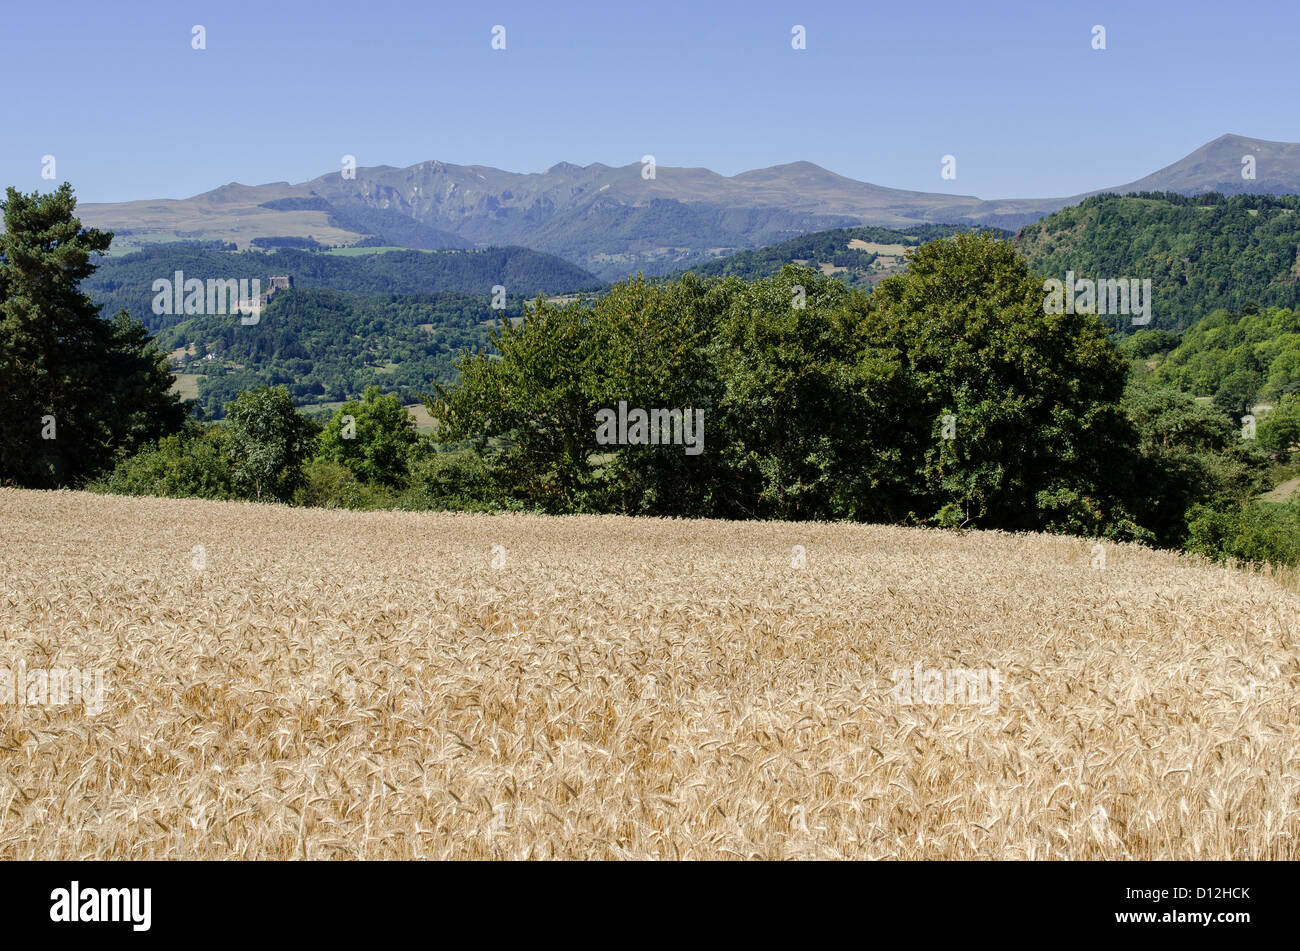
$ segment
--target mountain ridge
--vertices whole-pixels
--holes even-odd
[[[609,281],[641,270],[654,275],[819,230],[859,226],[899,228],[931,224],[983,225],[1014,230],[1090,196],[1109,192],[1152,191],[1300,194],[1300,143],[1275,142],[1226,133],[1163,168],[1127,184],[1063,197],[996,199],[893,188],[848,178],[804,159],[726,176],[705,168],[656,166],[650,176],[640,162],[616,167],[597,162],[582,166],[562,161],[541,172],[512,172],[484,165],[458,165],[433,159],[405,167],[378,165],[357,168],[353,179],[334,171],[302,183],[275,182],[254,186],[233,182],[192,197],[79,206],[85,224],[114,230],[126,250],[161,241],[219,239],[247,249],[254,237],[309,237],[323,244],[352,245],[383,232],[361,209],[379,213],[393,231],[399,214],[420,227],[401,240],[469,247],[516,245],[563,257]],[[266,202],[313,198],[354,213],[268,209]],[[1255,179],[1243,178],[1243,156],[1255,156]]]

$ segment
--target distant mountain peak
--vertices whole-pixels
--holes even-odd
[[[772,169],[786,171],[810,172],[821,173],[829,175],[835,174],[811,161],[801,160],[795,162],[780,164],[771,167]]]
[[[1248,137],[1233,133],[1224,133],[1201,148],[1209,148],[1217,145],[1238,143],[1274,146],[1286,146],[1291,143],[1267,140],[1255,137]]]
[[[1157,171],[1133,182],[1104,190],[1117,193],[1149,191],[1166,191],[1194,194],[1216,191],[1223,193],[1300,194],[1300,143],[1280,142],[1225,133]]]
[[[777,175],[787,174],[825,176],[831,178],[842,179],[844,178],[814,163],[804,160],[775,165],[764,168],[745,171],[731,177],[735,179],[741,179],[758,176],[773,177]]]

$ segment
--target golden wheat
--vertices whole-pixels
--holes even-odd
[[[0,490],[0,667],[102,669],[104,708],[0,703],[0,858],[1072,858],[1296,858],[1300,823],[1298,596],[1267,577],[1164,553],[1062,537],[946,533],[876,526],[322,511],[261,505]],[[916,667],[996,671],[1002,685],[996,704],[898,702],[891,671]]]

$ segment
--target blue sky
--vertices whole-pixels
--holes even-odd
[[[1192,0],[1105,2],[791,2],[453,3],[380,0],[293,2],[99,2],[6,4],[0,30],[0,185],[49,189],[40,176],[42,156],[55,155],[58,180],[71,180],[82,202],[189,196],[229,182],[303,181],[338,168],[342,154],[356,154],[359,165],[407,165],[430,159],[538,172],[558,162],[628,164],[652,153],[661,166],[702,166],[726,174],[802,159],[874,184],[994,198],[1059,196],[1127,182],[1162,167],[1225,131],[1270,140],[1300,141],[1300,103],[1294,46],[1300,31],[1300,4],[1287,0],[1226,5]],[[794,51],[790,42],[794,24],[806,26],[807,50]],[[939,177],[944,154],[957,156],[957,179]],[[1107,27],[1107,50],[1090,48],[1095,24]],[[491,50],[491,28],[506,26],[506,50]],[[194,24],[206,27],[207,49],[190,48]]]

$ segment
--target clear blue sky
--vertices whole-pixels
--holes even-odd
[[[1225,131],[1271,140],[1300,141],[1299,2],[1276,0],[1227,5],[1196,0],[974,2],[967,0],[816,2],[431,2],[424,0],[19,3],[7,0],[0,28],[0,185],[49,189],[40,176],[42,155],[56,156],[58,179],[72,181],[82,202],[189,196],[226,183],[300,182],[337,169],[343,153],[356,154],[359,165],[408,165],[430,159],[538,172],[558,162],[628,164],[650,152],[662,166],[704,166],[726,174],[802,159],[874,184],[993,197],[1056,197],[1130,181],[1170,163]],[[942,155],[957,156],[957,180],[940,179]],[[1091,49],[1092,25],[1107,27],[1107,51]],[[191,27],[206,26],[207,50],[191,50]],[[791,27],[806,26],[807,50],[791,50]],[[491,28],[505,25],[507,50],[491,50]]]

